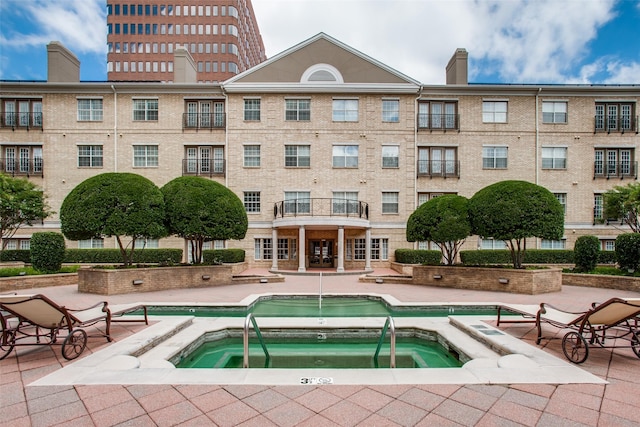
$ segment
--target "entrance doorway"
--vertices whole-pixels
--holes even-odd
[[[333,267],[333,252],[334,240],[311,240],[309,243],[309,267],[320,268],[329,268]]]

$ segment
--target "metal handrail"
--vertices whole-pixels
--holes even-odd
[[[262,335],[254,317],[251,312],[245,317],[243,336],[243,368],[249,368],[249,339],[248,335],[250,322],[252,324],[266,357],[266,363],[268,363],[270,356],[263,339]]]
[[[387,330],[390,329],[390,368],[396,368],[396,338],[395,325],[392,317],[388,316],[383,327],[382,331],[377,347],[374,357],[377,367],[377,362],[378,358],[381,348],[383,342],[386,335]]]

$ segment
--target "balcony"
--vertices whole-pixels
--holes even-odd
[[[28,177],[33,176],[43,176],[43,158],[37,158],[32,160],[26,159],[16,160],[12,158],[0,158],[0,171],[12,176],[24,176]]]
[[[225,159],[183,159],[182,164],[182,176],[205,176],[209,177],[218,176],[225,176]]]
[[[11,128],[12,130],[19,129],[38,129],[42,130],[43,126],[43,113],[39,112],[29,113],[24,112],[14,113],[6,112],[1,114],[0,115],[0,127],[5,128]]]
[[[459,131],[459,114],[418,114],[417,116],[418,130],[454,130]]]
[[[224,129],[226,124],[226,117],[225,113],[183,113],[183,129]]]
[[[626,179],[637,179],[638,175],[638,162],[594,162],[594,179],[599,178],[604,178],[608,179],[613,178]]]
[[[417,163],[417,177],[427,177],[431,178],[436,177],[450,178],[448,177],[460,178],[460,161],[454,160],[444,160],[440,161],[436,160],[419,160]]]
[[[348,217],[362,219],[368,219],[369,210],[368,203],[356,200],[317,198],[299,199],[281,201],[274,204],[274,218],[301,217],[301,216],[310,217]]]
[[[594,120],[595,126],[594,133],[620,133],[633,132],[638,134],[639,132],[638,116],[634,116],[624,115],[620,116],[602,115],[595,115]]]

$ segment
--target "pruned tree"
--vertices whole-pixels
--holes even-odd
[[[53,213],[47,205],[43,192],[32,182],[22,178],[14,178],[0,172],[0,250],[4,249],[8,239],[14,236],[16,232],[20,227],[27,226],[31,226],[38,221],[42,221]]]
[[[561,238],[564,232],[564,211],[562,206],[555,196],[545,188],[526,181],[502,181],[483,188],[470,199],[469,206],[472,233],[485,238],[492,238],[505,241],[510,251],[514,268],[522,268],[524,258],[526,250],[526,238],[535,237],[546,239],[557,240]]]
[[[430,200],[419,206],[410,216],[407,222],[406,236],[408,241],[432,241],[440,248],[446,265],[451,265],[455,264],[459,250],[471,232],[471,227],[468,212],[468,199],[462,196],[454,195],[444,195]]]
[[[248,226],[248,220],[243,203],[231,190],[219,183],[200,177],[185,176],[174,179],[163,186],[161,190],[164,196],[166,211],[166,223],[169,233],[183,238],[189,241],[192,263],[199,264],[202,260],[202,251],[204,242],[215,240],[244,239]]]
[[[616,218],[620,219],[629,226],[634,233],[640,233],[640,183],[631,183],[625,186],[617,186],[603,194],[604,206],[604,212],[605,218]]]
[[[123,266],[131,265],[136,239],[153,239],[166,236],[167,232],[164,223],[164,200],[159,188],[148,179],[136,174],[128,173],[104,173],[87,179],[74,188],[63,201],[60,212],[61,230],[65,237],[71,240],[77,240],[115,236],[122,256]],[[131,237],[129,242],[124,242],[123,237]]]

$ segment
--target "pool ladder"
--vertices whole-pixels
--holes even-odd
[[[270,360],[270,356],[265,344],[260,330],[253,315],[250,313],[245,317],[243,336],[243,368],[249,368],[249,328],[251,323],[255,332],[265,354],[266,358],[265,362],[265,366],[267,366]]]
[[[396,336],[395,325],[392,316],[388,316],[383,327],[376,351],[374,355],[374,360],[377,368],[378,358],[379,354],[388,329],[390,330],[390,368],[396,368]]]

